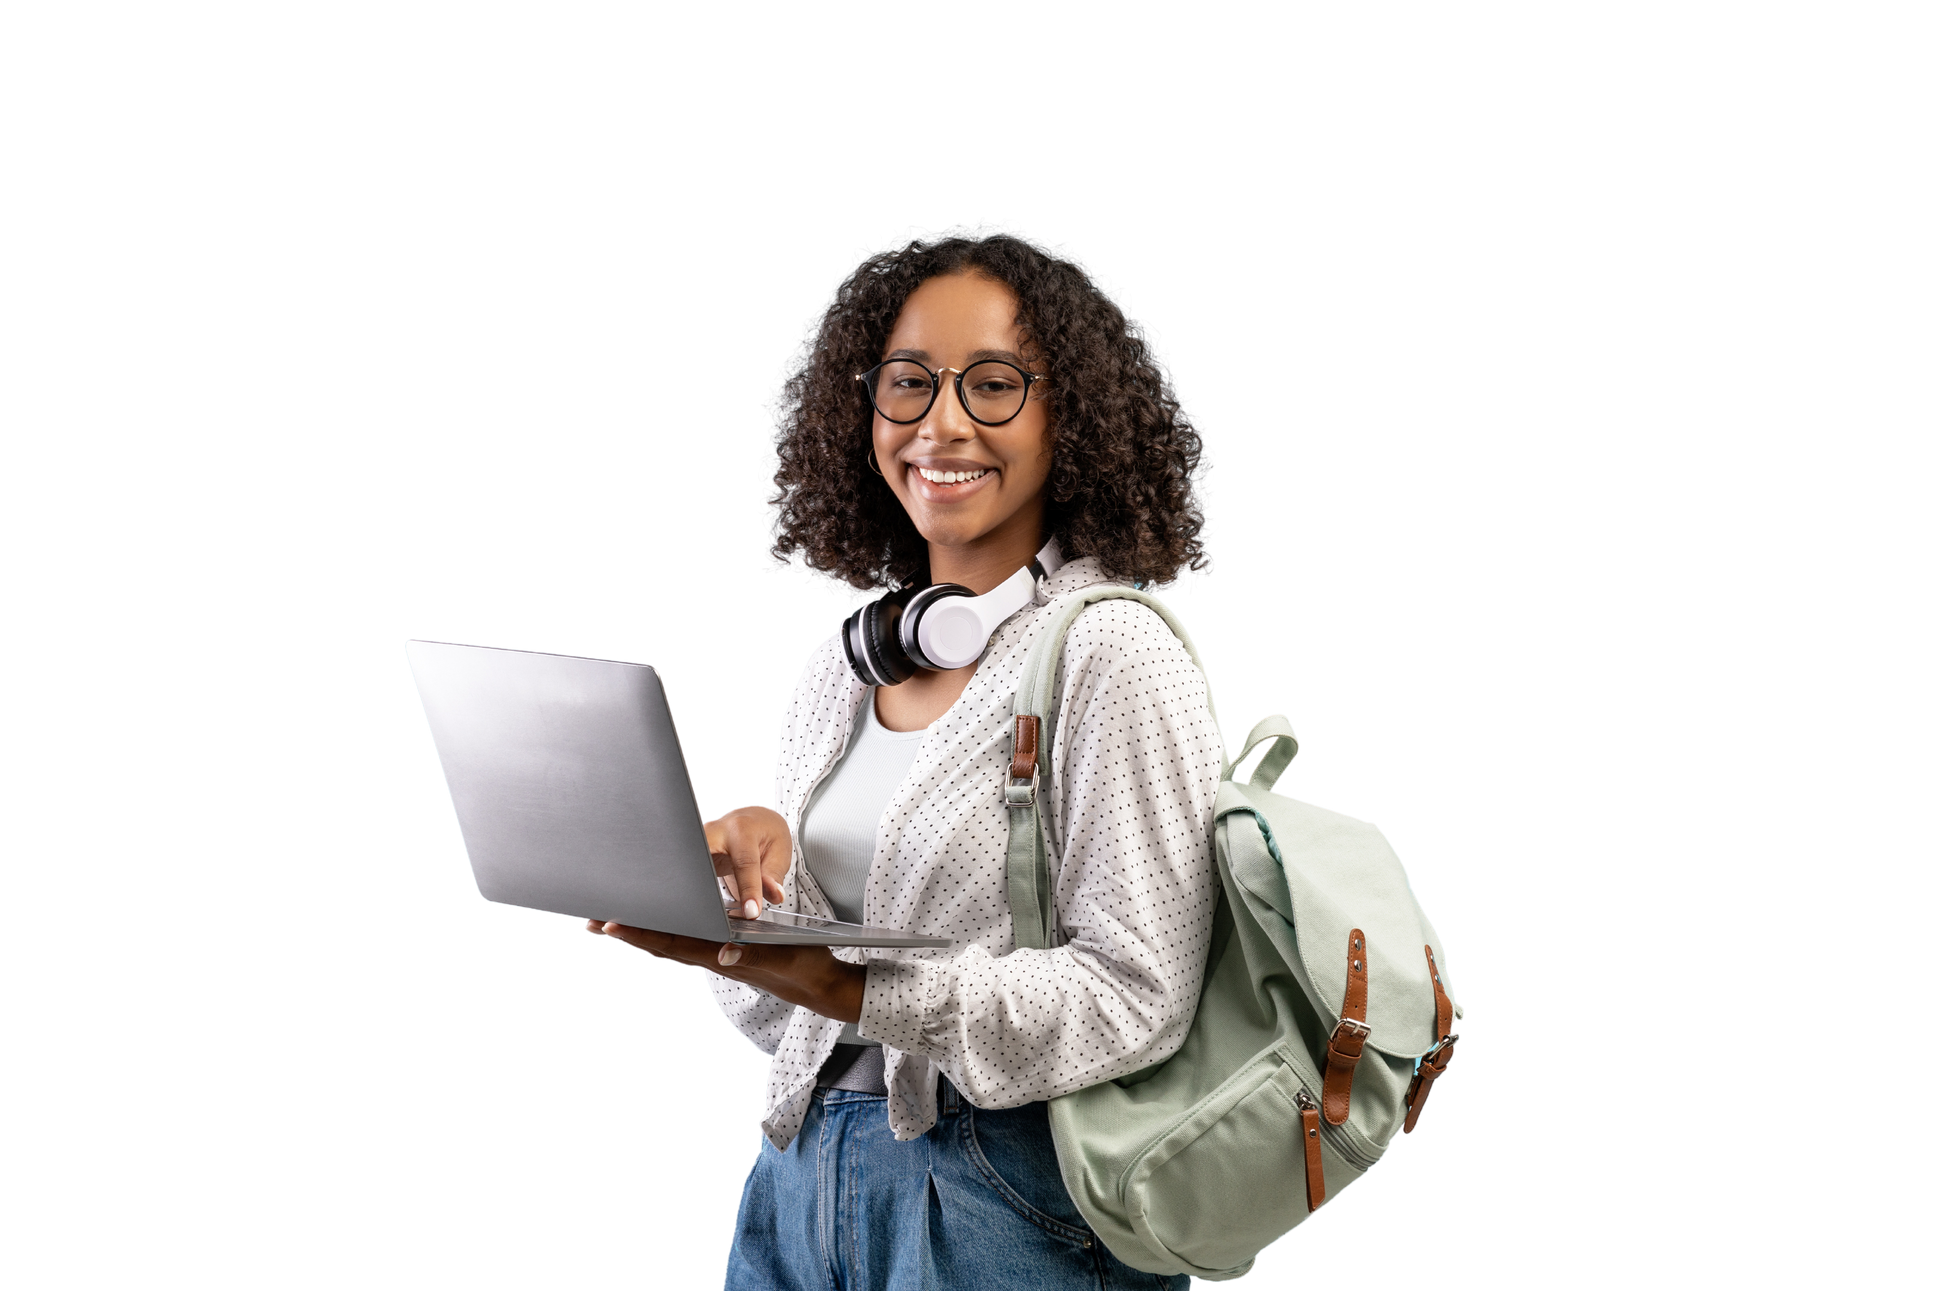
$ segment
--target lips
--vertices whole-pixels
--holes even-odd
[[[971,482],[985,474],[988,468],[980,468],[970,471],[957,471],[935,470],[925,467],[918,466],[914,468],[923,479],[936,484],[951,484]]]
[[[911,491],[926,502],[944,504],[963,500],[983,490],[1000,474],[998,469],[977,462],[941,460],[907,464],[906,477]]]

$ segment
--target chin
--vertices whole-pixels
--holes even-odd
[[[993,526],[964,521],[965,517],[949,517],[947,523],[936,525],[917,525],[917,529],[925,540],[932,544],[945,547],[959,547],[969,545],[992,530]]]

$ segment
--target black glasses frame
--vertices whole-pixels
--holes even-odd
[[[929,369],[916,360],[903,358],[887,360],[856,376],[856,381],[863,383],[872,407],[878,415],[894,424],[915,424],[923,420],[931,411],[942,387],[941,373],[953,371],[955,390],[959,404],[967,415],[979,424],[990,426],[1003,425],[1017,417],[1025,407],[1034,384],[1047,378],[1046,374],[1031,373],[1013,363],[1000,359],[985,359],[970,364],[968,369],[955,369],[948,367]],[[975,415],[966,398],[964,383],[966,373],[978,367],[992,364],[1003,366],[1019,374],[1023,380],[1023,395],[1014,412],[999,420],[989,420]],[[893,418],[881,409],[875,394],[873,378],[889,363],[910,363],[926,372],[933,380],[929,401],[918,416],[904,419]]]

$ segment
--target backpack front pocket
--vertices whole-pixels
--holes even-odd
[[[1205,1274],[1246,1266],[1257,1250],[1303,1220],[1310,1213],[1303,1181],[1307,1175],[1299,1094],[1314,1094],[1315,1088],[1279,1050],[1258,1055],[1203,1099],[1134,1161],[1123,1179],[1123,1203],[1139,1235]],[[1327,1125],[1319,1140],[1330,1194],[1356,1179],[1371,1163],[1362,1147]],[[1281,1187],[1260,1189],[1253,1186],[1258,1179],[1282,1180]]]

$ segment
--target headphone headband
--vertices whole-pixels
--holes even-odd
[[[945,583],[899,589],[862,607],[847,619],[841,637],[848,664],[865,684],[876,686],[900,684],[920,669],[945,670],[964,667],[978,659],[1001,624],[1033,600],[1037,580],[1048,577],[1066,563],[1052,538],[1031,562],[986,594],[978,595],[961,584]]]

